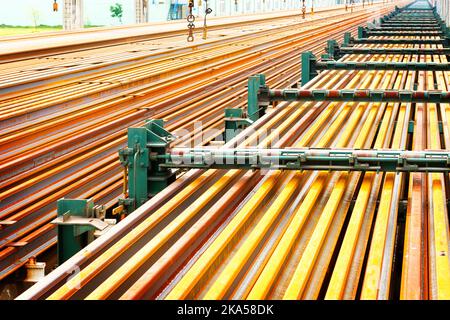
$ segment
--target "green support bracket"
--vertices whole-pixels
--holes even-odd
[[[408,32],[416,31],[414,32],[420,31],[424,32],[425,31],[431,31],[435,32],[439,31],[443,31],[442,27],[440,26],[419,26],[421,27],[415,26],[403,26],[399,27],[395,26],[384,26],[380,27],[376,27],[365,29],[371,32],[377,31],[378,32],[399,31],[403,32],[410,31]]]
[[[339,52],[339,55],[335,55],[336,59],[346,54],[362,54],[366,55],[371,54],[380,54],[384,55],[389,54],[396,54],[405,55],[409,54],[414,55],[450,55],[450,48],[374,48],[366,47],[362,48],[358,47],[340,47],[342,48],[337,47],[335,51]]]
[[[352,38],[350,42],[350,44],[418,44],[427,44],[442,45],[445,47],[449,47],[450,42],[448,37],[443,37],[445,38],[437,39],[374,39],[370,38],[356,39]]]
[[[252,122],[256,121],[265,114],[266,109],[269,104],[258,102],[258,93],[261,89],[266,88],[265,75],[261,74],[258,74],[253,76],[249,77],[248,84],[248,97],[247,116]]]
[[[372,61],[366,62],[346,61],[348,62],[334,61],[327,61],[323,62],[314,62],[314,66],[313,66],[315,70],[397,70],[420,71],[422,70],[427,71],[450,71],[450,63],[424,62],[374,62]]]
[[[57,218],[51,222],[57,225],[57,255],[58,265],[63,263],[94,240],[94,231],[97,230],[103,231],[108,228],[109,224],[103,221],[105,214],[105,210],[103,206],[95,206],[91,199],[61,199],[57,201]]]
[[[239,132],[239,131],[243,130],[249,126],[253,123],[253,121],[244,117],[244,113],[242,109],[238,109],[234,108],[233,109],[227,108],[225,111],[225,127],[224,138],[225,142],[227,142],[234,138]]]
[[[358,38],[367,38],[367,28],[363,27],[364,26],[359,26],[358,29]]]
[[[372,36],[396,37],[400,37],[413,36],[417,37],[422,36],[437,36],[441,37],[446,35],[443,31],[428,31],[424,32],[414,31],[380,31],[365,30],[361,31],[364,36],[363,37],[359,36],[359,38],[366,38]]]
[[[340,49],[338,42],[335,40],[328,40],[327,42],[326,51],[327,53],[325,57],[322,57],[322,60],[328,59],[329,60],[337,60],[341,57],[339,47]]]
[[[341,46],[347,47],[351,45],[352,41],[353,40],[350,32],[345,32],[344,34],[344,38],[343,45]]]
[[[375,102],[418,103],[450,103],[450,92],[442,91],[422,91],[400,90],[379,90],[357,89],[323,90],[325,89],[305,89],[301,90],[297,89],[287,89],[281,90],[274,89],[261,91],[259,98],[263,101],[267,101],[271,102],[278,101],[332,101]]]
[[[119,204],[123,205],[125,209],[125,213],[130,213],[146,202],[152,197],[162,190],[175,180],[175,173],[165,168],[161,168],[158,160],[150,160],[150,156],[154,154],[164,154],[170,143],[176,138],[165,130],[163,120],[149,120],[141,127],[128,129],[128,147],[119,151],[120,163],[127,168],[128,174],[128,198],[119,200]]]
[[[318,75],[318,70],[406,70],[417,71],[422,70],[445,71],[450,71],[450,63],[439,63],[431,62],[427,63],[417,62],[359,62],[351,61],[347,62],[333,61],[326,61],[318,62],[317,59],[312,52],[308,51],[302,53],[302,85],[304,85],[316,76]],[[253,98],[256,96],[257,89],[253,88],[253,96],[251,96],[249,90],[249,106],[257,106],[257,98]],[[250,98],[254,99],[256,101],[251,102]]]
[[[410,120],[408,123],[408,132],[409,134],[413,134],[414,132],[414,127],[415,125],[413,120]]]
[[[302,65],[301,67],[302,71],[302,86],[306,85],[309,81],[318,75],[318,73],[316,67],[317,59],[314,54],[310,51],[307,51],[302,53],[302,59],[301,57]]]

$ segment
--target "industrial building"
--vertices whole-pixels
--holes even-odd
[[[0,299],[35,300],[450,300],[450,61],[450,2],[446,0],[383,0],[349,1],[239,0],[179,1],[121,0],[134,11],[132,24],[85,28],[87,0],[48,0],[48,11],[58,12],[63,30],[0,37]],[[121,18],[121,9],[111,7],[111,16]]]

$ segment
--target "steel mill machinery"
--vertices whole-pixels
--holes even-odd
[[[267,85],[263,73],[249,77],[247,109],[225,109],[224,144],[188,147],[177,146],[177,136],[166,130],[162,119],[148,120],[144,126],[128,128],[128,146],[119,152],[127,189],[114,213],[127,217],[112,228],[105,220],[103,211],[90,200],[61,199],[58,203],[58,245],[60,266],[40,282],[21,295],[21,299],[450,299],[450,280],[448,204],[450,161],[450,127],[447,119],[450,115],[449,30],[428,1],[416,1],[358,29],[357,38],[347,33],[342,44],[329,39],[325,54],[319,58],[308,51],[301,55],[301,83],[294,88],[274,89]],[[88,245],[88,236],[103,230],[103,235]]]

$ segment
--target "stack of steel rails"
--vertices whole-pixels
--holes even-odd
[[[359,148],[369,158],[379,149],[402,150],[399,162],[410,156],[432,150],[426,163],[431,169],[419,171],[420,164],[405,171],[395,169],[365,170],[363,164],[356,170],[341,170],[331,166],[324,170],[261,170],[219,169],[207,164],[186,173],[127,217],[110,231],[64,263],[44,279],[22,295],[18,299],[391,299],[450,299],[449,229],[447,204],[449,153],[441,150],[449,148],[450,130],[447,119],[450,114],[448,87],[447,29],[427,1],[416,1],[382,18],[378,25],[359,29],[360,38],[354,39],[347,35],[343,46],[329,45],[327,61],[319,62],[309,53],[304,55],[302,72],[305,80],[322,70],[297,92],[268,91],[267,97],[283,96],[298,102],[283,102],[267,109],[267,114],[255,120],[252,125],[224,145],[224,149],[273,150],[325,149],[315,153],[333,152],[347,148],[356,153]],[[446,160],[442,172],[432,170],[436,155]],[[425,25],[434,31],[419,31]],[[436,96],[436,89],[445,92]]]
[[[184,42],[186,42],[186,23],[182,20],[155,22],[142,24],[80,29],[71,31],[28,34],[0,37],[0,62],[24,61],[33,58],[44,58],[57,54],[65,54],[69,52],[76,52],[105,47],[112,49],[117,45],[139,43],[145,41],[154,40],[158,41],[182,35]],[[256,31],[262,25],[268,25],[285,20],[288,24],[301,15],[300,9],[281,12],[271,12],[224,17],[208,17],[208,31],[221,34],[223,30],[232,29],[238,29],[244,25],[253,25]],[[318,17],[330,17],[345,14],[343,5],[336,6],[316,8],[314,13],[307,12],[304,21],[314,21]],[[201,39],[204,29],[197,23],[194,33],[194,40]],[[364,10],[363,4],[355,4],[354,12]],[[373,1],[373,5],[384,4],[383,0]],[[202,43],[201,40],[194,43]]]
[[[345,14],[340,9],[329,19],[330,12],[319,14],[304,22],[299,19],[287,23],[286,19],[277,20],[281,25],[274,25],[274,21],[248,25],[244,23],[229,31],[230,36],[222,37],[226,30],[210,31],[211,41],[201,45],[168,47],[186,37],[160,39],[158,43],[135,43],[134,47],[141,45],[147,49],[137,55],[129,52],[120,57],[122,51],[133,51],[130,44],[74,54],[60,55],[32,62],[22,61],[4,65],[0,111],[1,126],[0,135],[0,208],[0,279],[12,273],[33,257],[54,246],[56,239],[56,227],[50,223],[56,216],[56,201],[61,198],[91,198],[112,210],[122,193],[122,170],[117,152],[126,142],[126,129],[130,126],[140,126],[146,118],[163,118],[167,123],[167,128],[173,131],[183,129],[192,131],[187,140],[196,138],[206,133],[192,130],[194,119],[203,122],[203,130],[224,129],[224,108],[243,109],[246,104],[246,78],[255,73],[266,73],[269,85],[280,87],[295,85],[300,80],[299,55],[305,48],[321,55],[326,40],[330,37],[342,38],[344,31],[355,30],[357,25],[391,11],[395,5],[385,5],[377,5]],[[95,67],[101,61],[100,68]]]

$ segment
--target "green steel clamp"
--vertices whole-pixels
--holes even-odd
[[[251,125],[253,121],[249,119],[244,117],[244,113],[242,109],[236,108],[225,108],[225,126],[224,139],[226,143],[238,135],[239,131],[244,129]]]
[[[259,74],[249,77],[248,84],[248,101],[247,114],[248,118],[252,121],[256,121],[264,115],[268,105],[268,103],[262,102],[259,101],[258,96],[260,90],[266,88],[265,76],[262,74]]]
[[[368,32],[366,27],[360,26],[358,28],[358,38],[367,38],[367,32]]]
[[[124,206],[126,213],[130,213],[146,202],[151,197],[155,195],[166,187],[175,180],[175,173],[165,168],[159,166],[161,160],[154,159],[153,155],[158,154],[164,154],[170,143],[176,138],[165,130],[163,120],[149,120],[141,127],[128,129],[128,147],[119,151],[120,163],[128,169],[128,198],[123,199],[119,199],[119,204]]]
[[[302,74],[302,86],[306,85],[309,81],[318,75],[317,68],[316,69],[317,59],[314,54],[310,51],[307,51],[302,53],[301,61],[302,65],[301,64]]]
[[[104,221],[105,214],[105,210],[103,206],[95,206],[91,199],[61,199],[57,201],[57,218],[51,222],[57,225],[57,255],[58,265],[60,265],[94,240],[94,233],[96,230],[105,231],[111,225]]]
[[[367,38],[357,39],[351,38],[349,43],[343,45],[347,46],[349,44],[391,44],[429,44],[442,45],[445,47],[450,47],[450,42],[448,37],[444,37],[440,39],[383,39],[377,39]]]
[[[353,38],[350,32],[346,32],[345,34],[344,32],[344,38],[342,46],[346,47],[350,46],[353,42],[354,39]]]
[[[389,54],[396,54],[405,55],[409,54],[426,55],[450,55],[450,48],[437,48],[439,49],[431,48],[374,48],[366,47],[362,48],[358,47],[340,47],[338,46],[333,49],[334,60],[337,60],[341,57],[346,54],[362,54],[366,55],[371,54],[380,54],[384,55]]]
[[[326,49],[325,49],[327,54],[324,57],[323,55],[321,60],[337,60],[341,57],[339,44],[338,43],[336,40],[328,40],[327,42]]]
[[[422,70],[445,71],[450,71],[450,63],[439,63],[431,62],[427,63],[421,62],[374,62],[338,61],[326,61],[318,62],[317,59],[312,52],[308,51],[302,54],[302,84],[304,85],[313,78],[318,75],[318,70],[406,70],[417,71]]]

